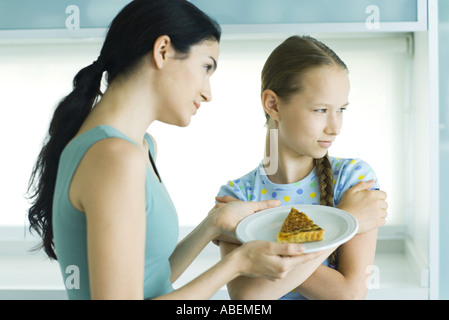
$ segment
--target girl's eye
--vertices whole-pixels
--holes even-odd
[[[344,107],[337,110],[342,113],[347,110],[346,109],[346,108]]]
[[[316,109],[315,111],[319,113],[326,113],[326,109]]]

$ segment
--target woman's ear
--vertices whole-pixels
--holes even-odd
[[[271,90],[268,89],[262,92],[262,101],[263,107],[266,113],[274,120],[279,121],[279,111],[278,106],[279,98],[275,92]]]
[[[170,49],[171,51],[171,41],[168,35],[163,35],[159,37],[158,37],[155,42],[153,47],[152,56],[154,60],[155,65],[157,69],[161,69],[164,65],[168,58],[168,53]]]

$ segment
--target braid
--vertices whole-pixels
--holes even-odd
[[[320,205],[330,206],[332,207],[334,206],[333,197],[333,177],[332,168],[330,163],[328,153],[324,157],[319,159],[315,159],[315,165],[317,176],[319,181],[320,193]],[[337,249],[331,255],[329,259],[331,265],[337,265]]]
[[[330,206],[334,206],[333,199],[333,177],[332,170],[327,153],[323,158],[319,159],[315,159],[315,163],[320,189],[320,205]]]

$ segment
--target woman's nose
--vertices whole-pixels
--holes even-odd
[[[212,99],[211,88],[210,83],[208,80],[207,82],[201,91],[200,94],[204,102],[210,102]]]

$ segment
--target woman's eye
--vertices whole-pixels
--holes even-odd
[[[316,109],[315,111],[319,113],[326,113],[326,109]]]
[[[341,108],[339,109],[338,110],[338,111],[344,113],[342,112],[346,111],[346,108]]]
[[[206,71],[207,72],[208,72],[212,69],[212,65],[210,64],[206,65],[204,67]]]

